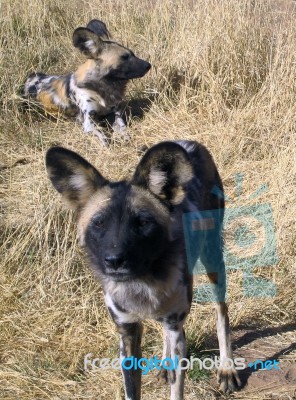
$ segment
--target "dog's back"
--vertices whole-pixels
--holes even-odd
[[[78,114],[79,108],[70,100],[70,82],[71,76],[70,74],[62,76],[56,75],[48,75],[41,73],[32,73],[26,80],[24,88],[24,95],[28,97],[35,98],[42,106],[45,111],[53,115],[62,113],[66,116],[74,116]]]
[[[24,88],[24,95],[27,96],[36,97],[38,92],[39,91],[42,84],[42,82],[46,77],[47,79],[47,75],[42,73],[33,73],[29,75],[25,83]]]

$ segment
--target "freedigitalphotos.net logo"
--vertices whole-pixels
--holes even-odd
[[[151,371],[155,369],[159,371],[163,369],[170,371],[171,370],[192,370],[196,368],[208,370],[217,369],[221,366],[221,363],[219,357],[207,358],[202,359],[191,356],[190,358],[180,358],[176,356],[173,358],[168,357],[164,359],[161,359],[156,356],[149,358],[138,358],[133,356],[121,359],[119,358],[92,358],[92,353],[87,353],[84,358],[84,370],[86,371],[102,369],[102,370],[111,369],[118,370],[122,369],[129,370],[141,370],[143,375],[147,375]],[[248,366],[256,370],[264,370],[279,369],[279,362],[276,360],[256,360],[247,364],[244,358],[238,358],[230,359],[228,358],[223,360],[223,369],[229,369],[243,370]]]
[[[232,205],[225,209],[223,226],[224,238],[224,257],[226,270],[243,270],[243,295],[247,297],[274,297],[276,293],[276,287],[274,283],[266,279],[258,278],[253,275],[254,268],[274,266],[278,262],[273,218],[271,204],[266,203],[251,205],[243,205],[241,199],[243,184],[243,174],[235,175],[236,185],[237,203],[227,197],[217,186],[212,189],[213,194],[228,201]],[[211,255],[212,260],[217,260],[210,271],[208,267],[208,272],[217,272],[219,277],[219,271],[222,266],[219,262],[219,255],[217,251],[217,234],[221,226],[221,210],[208,210],[199,212],[191,212],[183,215],[183,223],[189,271],[193,274],[203,274],[207,272],[199,259],[199,245],[203,239],[205,232],[210,240],[208,242],[210,247],[208,251]],[[211,284],[198,285],[194,290],[194,302],[223,301],[227,282],[221,282],[220,292]],[[262,184],[254,193],[249,196],[249,200],[256,199],[268,190],[267,184]]]
[[[92,358],[92,353],[87,353],[84,358],[84,370],[86,371],[100,369],[113,369],[118,370],[122,369],[129,370],[141,370],[144,376],[154,369],[161,371],[163,369],[170,371],[171,370],[191,370],[195,368],[210,370],[215,368],[218,369],[221,365],[220,359],[216,356],[213,358],[206,358],[202,359],[191,356],[190,358],[179,358],[179,355],[172,358],[168,357],[164,359],[161,359],[156,356],[149,358],[142,357],[141,359],[133,356],[124,358],[123,359],[117,358],[109,359],[111,358]],[[223,368],[228,369],[234,369],[241,370],[246,367],[245,358],[235,358],[233,359],[227,359],[223,360]]]

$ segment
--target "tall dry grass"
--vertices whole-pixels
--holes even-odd
[[[163,140],[180,138],[197,140],[208,146],[218,165],[229,197],[236,201],[235,174],[244,173],[243,192],[239,205],[267,203],[272,205],[279,261],[275,267],[256,269],[257,275],[271,280],[278,288],[277,297],[263,299],[244,298],[242,292],[242,272],[229,272],[230,314],[233,327],[278,327],[295,322],[295,220],[296,42],[295,10],[291,1],[202,0],[196,1],[167,0],[85,1],[6,0],[1,3],[0,126],[1,232],[0,311],[0,399],[120,399],[121,378],[118,372],[109,370],[90,373],[83,372],[83,356],[88,353],[103,357],[117,357],[117,335],[103,304],[101,289],[88,270],[77,244],[74,218],[63,206],[48,182],[44,167],[44,154],[51,145],[59,144],[79,152],[95,165],[110,179],[120,179],[132,172],[141,155],[141,147]],[[96,17],[105,21],[115,39],[132,48],[138,55],[151,61],[153,68],[146,77],[129,85],[128,98],[134,100],[141,98],[152,100],[142,119],[129,119],[131,142],[127,145],[114,135],[110,147],[102,148],[95,137],[83,134],[80,126],[73,121],[46,119],[38,110],[31,113],[24,112],[20,96],[21,88],[28,73],[36,70],[50,73],[63,73],[73,70],[83,59],[71,44],[72,30]],[[211,304],[195,305],[186,326],[191,345],[198,347],[214,335],[214,318]],[[143,349],[146,356],[161,355],[161,328],[157,323],[147,323]],[[186,384],[186,399],[201,398],[215,398],[216,392],[206,380],[197,382],[188,378]],[[143,399],[166,399],[169,389],[154,382],[153,373],[144,379]],[[270,189],[259,198],[250,201],[249,197],[264,182]],[[241,392],[236,398],[268,398],[269,394]],[[287,388],[282,387],[272,392],[292,396]]]

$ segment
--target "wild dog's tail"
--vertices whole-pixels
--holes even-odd
[[[24,88],[24,94],[25,96],[36,97],[37,93],[40,83],[46,76],[46,74],[40,73],[33,73],[29,75],[25,83]]]

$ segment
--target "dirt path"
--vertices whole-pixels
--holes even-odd
[[[287,325],[283,327],[266,329],[261,330],[245,329],[238,330],[233,333],[234,357],[244,357],[248,366],[240,375],[243,386],[242,390],[234,395],[233,398],[242,399],[296,399],[296,325]],[[257,362],[257,368],[252,365],[257,360],[261,360],[264,362],[271,359],[270,370],[261,370],[261,363]]]

